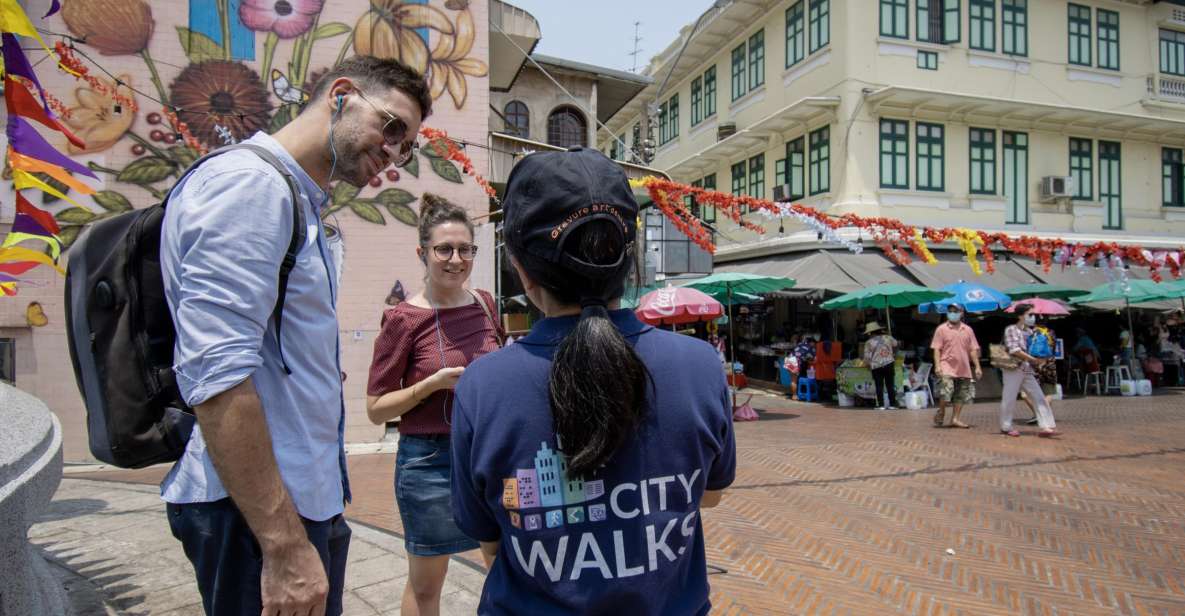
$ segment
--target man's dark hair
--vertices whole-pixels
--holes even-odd
[[[358,55],[346,59],[317,79],[309,101],[320,100],[335,81],[343,77],[353,80],[357,86],[365,91],[375,89],[398,89],[416,101],[421,108],[421,121],[430,115],[432,102],[428,84],[422,75],[407,65],[396,59],[379,58],[374,56]]]

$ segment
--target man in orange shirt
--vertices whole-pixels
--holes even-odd
[[[933,420],[937,427],[950,426],[961,428],[970,428],[959,419],[963,406],[974,401],[974,381],[983,377],[979,361],[980,348],[972,328],[963,322],[963,311],[961,306],[953,303],[948,306],[947,321],[937,327],[931,345],[934,352],[934,370],[939,379],[939,408]],[[944,423],[947,404],[953,404],[953,413],[950,424]]]

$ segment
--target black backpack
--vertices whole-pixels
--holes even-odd
[[[69,250],[65,299],[67,337],[76,379],[86,407],[90,450],[96,459],[121,468],[137,468],[181,458],[196,418],[180,394],[172,367],[176,333],[165,294],[160,259],[161,229],[169,196],[164,201],[147,208],[129,212],[95,223]],[[184,174],[188,175],[208,158],[239,148],[252,151],[282,174],[290,189],[295,210],[292,238],[278,273],[278,297],[272,316],[279,334],[288,278],[306,236],[303,214],[294,177],[272,153],[259,145],[237,144],[213,151],[195,161]]]

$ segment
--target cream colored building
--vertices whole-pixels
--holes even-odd
[[[1086,241],[1123,241],[1154,247],[1179,247],[1185,234],[1185,188],[1181,166],[1185,140],[1185,3],[1124,0],[797,0],[776,2],[752,0],[709,9],[679,55],[690,26],[645,71],[655,81],[606,123],[630,149],[646,137],[646,105],[659,105],[652,138],[658,143],[652,165],[680,181],[772,199],[777,185],[787,185],[786,197],[836,215],[847,213],[897,218],[915,225],[957,226]],[[817,247],[816,235],[786,221],[781,235],[775,218],[762,237],[719,219],[717,264]],[[602,150],[627,157],[603,129],[597,139]],[[667,86],[659,90],[677,56]]]

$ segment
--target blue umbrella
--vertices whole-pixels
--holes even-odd
[[[951,303],[959,303],[967,312],[990,312],[1007,308],[1011,303],[1011,298],[1004,293],[978,283],[961,281],[941,287],[942,289],[955,295],[947,299],[919,305],[919,313],[944,312]]]

